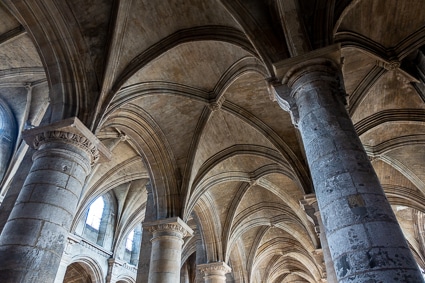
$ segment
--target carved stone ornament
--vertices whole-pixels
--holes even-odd
[[[184,238],[185,237],[188,236],[188,233],[185,228],[184,228],[180,225],[176,223],[174,224],[160,224],[153,226],[147,227],[148,231],[152,233],[161,232],[165,231],[166,232],[176,232],[182,234]]]
[[[193,231],[184,221],[177,217],[173,218],[172,218],[160,220],[154,222],[146,223],[143,224],[143,228],[154,234],[155,233],[165,232],[168,233],[178,233],[182,235],[182,238],[189,236],[193,234]]]
[[[55,122],[51,124],[43,126],[39,126],[31,129],[28,129],[22,132],[22,136],[26,143],[36,149],[40,148],[40,146],[49,142],[58,141],[56,142],[68,143],[76,146],[84,150],[90,154],[91,160],[91,164],[98,162],[105,162],[111,160],[111,155],[110,151],[77,117],[73,117]]]
[[[212,262],[214,263],[202,264],[198,265],[198,270],[205,275],[217,274],[221,274],[224,275],[232,271],[231,270],[231,269],[226,263],[222,262]]]
[[[44,132],[37,134],[33,140],[33,145],[34,149],[37,149],[43,144],[54,141],[58,141],[72,144],[90,153],[92,159],[92,163],[96,163],[99,159],[99,152],[96,146],[94,145],[86,138],[74,133],[65,132],[61,131],[50,131],[48,132]]]

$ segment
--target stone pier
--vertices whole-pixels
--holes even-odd
[[[151,259],[149,269],[149,283],[172,283],[179,282],[180,278],[181,262],[181,255],[184,236],[185,237],[193,234],[192,229],[183,221],[180,218],[176,217],[156,221],[143,224],[143,228],[149,230],[153,235],[151,240],[152,244]]]
[[[76,211],[77,205],[86,176],[90,173],[91,165],[99,159],[101,153],[107,155],[107,151],[96,137],[76,118],[72,118],[43,127],[35,128],[23,133],[25,141],[37,150],[33,156],[33,164],[17,199],[16,203],[4,228],[0,240],[0,282],[54,282],[59,266],[69,230]]]
[[[284,74],[281,86],[276,87],[279,104],[286,110],[291,110],[293,121],[299,127],[313,181],[321,216],[327,237],[336,274],[339,282],[423,282],[422,276],[413,257],[390,205],[386,198],[377,176],[369,160],[345,107],[345,94],[339,62],[338,51],[330,55],[318,50],[319,57],[309,59],[305,56],[296,64],[284,71],[278,70]]]

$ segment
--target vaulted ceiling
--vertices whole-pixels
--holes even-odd
[[[420,247],[412,231],[414,215],[425,210],[425,86],[425,58],[423,54],[425,41],[425,25],[424,0],[367,0],[345,1],[305,0],[233,0],[157,0],[80,0],[58,1],[3,0],[0,6],[0,97],[11,109],[21,129],[74,116],[79,117],[112,151],[112,161],[95,166],[86,184],[77,216],[99,195],[112,190],[121,206],[123,231],[143,220],[146,197],[145,183],[150,182],[156,205],[156,218],[179,216],[186,221],[193,219],[202,235],[207,261],[226,261],[232,266],[234,279],[255,282],[318,282],[325,276],[320,251],[320,243],[312,222],[299,203],[306,195],[314,193],[300,138],[289,114],[281,109],[275,100],[269,83],[277,78],[272,64],[333,44],[340,44],[343,72],[348,101],[347,109],[391,203],[400,209],[398,215],[411,235],[409,239],[412,247]],[[25,152],[24,144],[16,144],[16,151],[3,182],[3,195]]]

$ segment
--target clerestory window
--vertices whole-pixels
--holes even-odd
[[[97,230],[99,230],[102,217],[105,204],[102,196],[98,198],[91,204],[91,205],[89,209],[88,214],[86,221],[86,224],[93,228]]]
[[[125,244],[126,250],[131,251],[133,250],[134,233],[134,230],[132,230],[129,234],[126,239],[126,246]]]

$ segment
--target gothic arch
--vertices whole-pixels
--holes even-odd
[[[103,273],[99,263],[91,257],[83,255],[79,255],[74,257],[73,257],[69,266],[70,266],[74,264],[78,264],[89,276],[91,281],[90,283],[104,283],[105,281]]]

